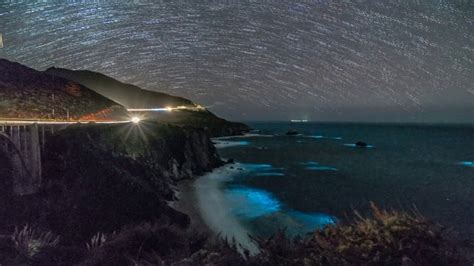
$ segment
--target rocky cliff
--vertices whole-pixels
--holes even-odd
[[[167,217],[181,226],[187,226],[188,218],[167,206],[166,202],[174,199],[173,186],[177,180],[193,177],[219,166],[221,162],[208,136],[201,130],[176,127],[149,122],[138,125],[101,125],[77,126],[66,129],[50,140],[45,157],[44,178],[45,186],[43,190],[46,199],[54,203],[51,214],[55,223],[50,227],[56,232],[75,240],[84,240],[90,238],[96,232],[111,232],[129,224]],[[86,221],[94,221],[94,223],[83,223]]]
[[[25,224],[34,225],[61,237],[61,246],[82,250],[86,242],[99,232],[106,234],[145,222],[166,221],[182,230],[188,226],[190,217],[168,206],[169,201],[175,200],[174,186],[178,180],[190,178],[211,170],[222,163],[207,133],[195,128],[181,127],[144,121],[140,124],[88,125],[74,125],[49,137],[44,155],[43,186],[38,194],[25,197],[11,195],[4,199],[0,211],[1,221],[0,232],[11,232],[15,226]],[[0,262],[13,254],[0,252]]]

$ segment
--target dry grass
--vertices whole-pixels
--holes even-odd
[[[302,239],[289,239],[281,232],[269,239],[263,240],[255,239],[261,249],[261,253],[250,261],[256,265],[340,265],[399,265],[403,264],[414,265],[456,265],[463,264],[463,260],[456,249],[456,245],[445,235],[443,227],[428,220],[415,210],[411,213],[382,210],[372,203],[372,218],[364,217],[355,211],[355,218],[351,223],[345,224],[330,225]]]
[[[17,228],[11,238],[17,255],[10,256],[16,264],[49,261],[82,263],[88,265],[253,265],[257,266],[276,265],[469,265],[461,252],[457,249],[459,243],[451,241],[442,226],[431,222],[415,210],[411,213],[382,210],[372,203],[372,215],[368,218],[355,211],[353,221],[329,226],[300,238],[289,238],[283,230],[268,239],[253,238],[260,249],[260,253],[251,256],[233,241],[228,241],[219,237],[210,239],[205,236],[184,230],[166,219],[124,227],[119,232],[110,234],[96,233],[86,245],[89,252],[85,252],[84,246],[67,250],[58,246],[59,238],[50,232],[40,232],[27,225],[21,229]]]
[[[100,232],[98,232],[98,233],[94,235],[88,243],[86,243],[87,250],[90,252],[92,252],[100,247],[105,243],[107,239],[106,235]]]
[[[54,247],[58,245],[60,238],[49,231],[45,232],[40,232],[36,230],[28,225],[26,225],[20,230],[17,226],[11,237],[15,247],[19,254],[29,258],[32,258],[40,252],[43,248],[48,247]]]

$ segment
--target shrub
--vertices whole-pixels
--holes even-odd
[[[50,247],[54,247],[58,245],[60,238],[49,231],[45,232],[39,232],[33,228],[26,224],[20,231],[16,226],[11,238],[18,253],[23,256],[29,258],[34,258],[43,248]]]
[[[106,241],[92,249],[86,261],[87,264],[130,264],[133,260],[140,261],[150,254],[157,253],[153,256],[168,261],[183,257],[190,253],[196,240],[196,237],[188,234],[182,229],[175,225],[169,223],[165,218],[154,222],[144,223],[133,226],[124,227],[121,231],[106,237]],[[97,243],[101,240],[96,240]]]
[[[86,243],[87,250],[90,252],[92,252],[102,246],[106,241],[106,235],[100,232],[98,232],[98,233],[94,235],[88,243]]]
[[[260,254],[250,259],[250,264],[257,265],[399,265],[459,265],[465,263],[456,246],[444,232],[444,228],[437,224],[430,222],[416,210],[411,214],[403,212],[380,210],[376,205],[371,203],[373,218],[365,218],[355,210],[355,220],[347,224],[330,225],[303,238],[290,240],[281,231],[269,240],[255,239],[261,250]]]

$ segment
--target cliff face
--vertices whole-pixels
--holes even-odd
[[[41,190],[36,194],[25,196],[16,196],[9,192],[11,185],[8,178],[2,179],[0,215],[0,234],[9,235],[14,227],[29,224],[44,231],[50,231],[61,238],[60,244],[52,250],[58,254],[48,254],[48,249],[43,250],[33,257],[26,258],[29,262],[37,260],[51,263],[51,259],[67,260],[69,264],[77,262],[86,256],[85,244],[95,235],[100,232],[111,236],[116,232],[126,232],[130,228],[146,223],[173,226],[173,230],[166,229],[164,233],[176,232],[183,233],[189,224],[189,217],[169,206],[167,202],[175,200],[174,186],[178,180],[190,178],[223,165],[208,135],[204,130],[143,121],[139,124],[119,124],[107,125],[101,124],[73,125],[48,137],[43,158],[43,182]],[[0,261],[11,261],[17,263],[20,250],[14,248],[12,243],[0,237],[0,246],[6,245],[9,251],[0,249]],[[4,153],[0,152],[0,169],[6,172],[11,171]]]
[[[149,123],[139,125],[92,125],[71,127],[61,132],[49,141],[46,148],[43,195],[45,200],[50,203],[47,214],[44,218],[49,228],[58,234],[73,242],[86,240],[98,232],[111,232],[129,224],[166,218],[185,228],[189,221],[187,216],[169,207],[166,202],[175,199],[172,187],[176,180],[187,178],[204,173],[222,164],[207,134],[203,131]]]
[[[166,219],[182,227],[186,227],[190,221],[187,216],[169,207],[167,202],[175,199],[173,187],[177,180],[189,178],[211,170],[222,164],[208,135],[205,131],[193,128],[179,127],[148,122],[144,122],[139,125],[132,124],[98,125],[75,125],[57,133],[47,140],[43,162],[43,185],[39,193],[30,197],[18,197],[0,208],[0,213],[9,214],[0,226],[0,230],[6,230],[18,224],[33,223],[48,229],[61,236],[65,243],[82,243],[98,232],[111,232],[127,225],[159,219]],[[19,205],[26,209],[21,214],[14,211]],[[4,162],[3,154],[0,154],[0,159]]]

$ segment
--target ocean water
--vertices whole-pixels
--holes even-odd
[[[215,140],[221,157],[235,159],[238,163],[226,168],[233,171],[232,178],[228,178],[218,186],[226,203],[226,209],[249,234],[264,236],[270,235],[280,228],[285,228],[290,235],[303,234],[328,224],[340,222],[352,216],[354,208],[363,213],[369,213],[371,200],[381,207],[410,211],[415,207],[428,218],[454,229],[467,238],[474,239],[474,126],[458,126],[382,124],[290,123],[249,123],[253,128],[261,130],[260,135]],[[365,148],[355,147],[356,141],[364,141],[369,145]],[[293,136],[284,135],[290,129],[298,131],[301,135]]]

